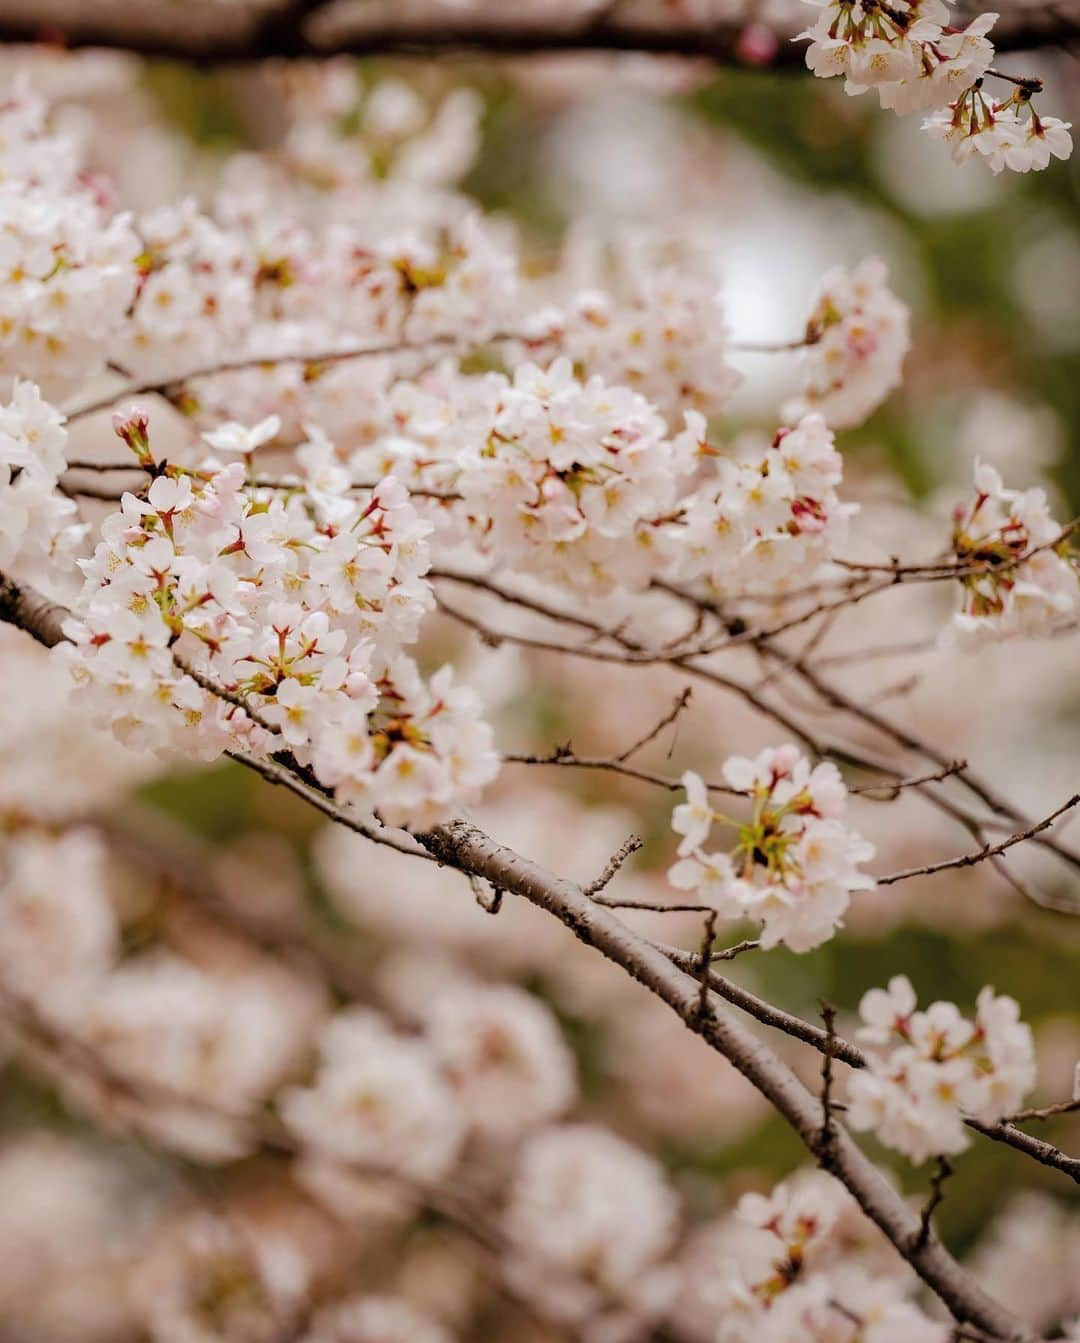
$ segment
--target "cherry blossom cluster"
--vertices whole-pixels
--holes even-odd
[[[333,60],[314,63],[295,62],[275,72],[292,119],[272,166],[244,160],[237,166],[247,184],[260,175],[283,177],[290,190],[310,195],[334,191],[363,192],[383,182],[407,192],[418,186],[433,189],[452,186],[471,166],[477,149],[482,102],[471,88],[455,88],[433,106],[405,80],[385,76],[365,86],[353,61]]]
[[[299,220],[276,221],[266,201],[222,198],[216,219],[189,202],[157,211],[138,221],[143,244],[139,293],[117,354],[124,366],[148,378],[234,359],[298,355],[292,378],[315,384],[323,371],[318,356],[360,343],[423,342],[451,336],[476,343],[497,329],[515,296],[516,261],[476,210],[460,210],[436,229],[407,231],[338,221],[316,231]],[[276,410],[287,387],[256,366],[254,372],[220,380],[187,408],[204,416],[224,405],[250,419],[260,414],[259,400],[272,399]]]
[[[401,649],[413,639],[432,598],[426,581],[428,527],[415,513],[402,486],[390,477],[358,498],[334,472],[311,498],[245,485],[245,465],[208,456],[198,469],[154,466],[146,417],[137,412],[118,418],[118,431],[153,478],[143,495],[125,494],[119,511],[104,521],[93,559],[82,564],[87,580],[69,627],[71,667],[93,712],[127,740],[151,749],[180,749],[208,760],[232,748],[263,755],[286,751],[344,804],[393,822],[429,820],[476,792],[496,771],[490,731],[480,718],[477,698],[444,668],[427,682]],[[274,421],[251,430],[228,424],[208,436],[207,446],[244,452],[278,427]],[[308,461],[326,450],[316,441]]]
[[[753,812],[746,822],[733,821],[714,809],[702,779],[690,771],[682,777],[688,800],[673,811],[672,826],[682,837],[678,860],[668,872],[668,881],[678,889],[691,891],[727,919],[750,918],[761,924],[763,947],[783,944],[797,952],[807,952],[830,938],[839,927],[853,891],[870,889],[875,883],[859,866],[873,857],[874,849],[845,824],[847,791],[834,764],[825,761],[813,767],[794,745],[763,750],[755,759],[733,757],[724,762],[723,775],[727,786],[750,797]],[[736,830],[737,843],[729,851],[708,851],[704,846],[717,822]]]
[[[790,423],[812,411],[819,412],[835,430],[859,424],[900,384],[902,364],[910,345],[908,310],[887,287],[888,270],[882,259],[871,256],[852,268],[837,267],[829,271],[820,282],[806,329],[807,347],[800,354],[804,384],[800,394],[785,405],[784,415]]]
[[[674,256],[665,255],[653,239],[630,235],[605,251],[584,238],[571,249],[564,263],[575,288],[563,305],[542,308],[524,322],[528,349],[537,360],[563,352],[579,370],[631,388],[652,401],[671,422],[689,407],[711,417],[723,409],[742,378],[728,361],[729,336],[721,294],[706,262],[694,249],[679,248]]]
[[[332,1017],[320,1033],[318,1070],[310,1086],[285,1092],[280,1105],[282,1118],[306,1149],[299,1173],[307,1184],[342,1209],[354,1183],[349,1168],[396,1171],[413,1180],[431,1180],[445,1175],[459,1157],[466,1131],[449,1085],[427,1043],[395,1031],[376,1012],[355,1008]]]
[[[452,1343],[453,1334],[417,1305],[402,1297],[385,1292],[350,1292],[322,1306],[311,1306],[313,1267],[292,1239],[271,1233],[234,1216],[201,1212],[179,1218],[161,1234],[134,1275],[131,1291],[136,1317],[156,1343],[210,1343],[221,1338],[257,1340],[273,1338],[286,1326],[300,1343]]]
[[[0,406],[0,568],[31,583],[42,583],[59,596],[70,596],[77,587],[72,581],[76,572],[74,563],[88,530],[79,520],[76,503],[57,491],[57,483],[66,468],[67,435],[62,416],[44,400],[35,384],[15,379],[9,402]]]
[[[976,465],[974,476],[975,496],[971,503],[955,507],[951,548],[961,572],[957,578],[963,590],[962,608],[953,618],[953,629],[963,638],[980,640],[1011,635],[1047,633],[1064,624],[1080,610],[1080,564],[1067,535],[1051,515],[1045,490],[1037,487],[1021,491],[1005,488],[998,470],[984,462]]]
[[[503,1143],[516,1140],[533,1128],[561,1117],[577,1099],[575,1065],[548,1009],[530,994],[509,985],[487,985],[457,976],[437,990],[409,1024],[417,1034],[394,1029],[384,1017],[368,1008],[352,1008],[332,1016],[320,1030],[318,1067],[309,1085],[285,1091],[279,1102],[281,1116],[302,1147],[297,1173],[307,1188],[341,1216],[352,1216],[365,1207],[370,1196],[365,1177],[373,1172],[395,1173],[414,1183],[444,1178],[461,1158],[465,1141],[472,1134]]]
[[[155,1241],[135,1277],[131,1288],[136,1315],[156,1343],[206,1343],[223,1336],[257,1339],[268,1337],[283,1319],[297,1322],[308,1284],[302,1262],[268,1237],[254,1235],[236,1221],[208,1212],[196,1212],[177,1220]]]
[[[704,582],[712,592],[777,591],[806,582],[845,535],[848,522],[859,506],[841,501],[836,488],[842,480],[843,464],[832,433],[819,413],[805,415],[792,429],[781,429],[770,443],[739,460],[717,456],[715,475],[705,477],[697,489],[680,504],[682,525],[666,529],[671,555],[670,570],[677,578]],[[708,457],[718,452],[704,440],[704,423],[696,413],[689,412],[687,435],[696,451]]]
[[[672,438],[656,409],[637,393],[594,377],[583,383],[574,377],[568,359],[559,357],[545,370],[529,363],[518,366],[512,382],[500,373],[456,380],[456,386],[399,387],[400,433],[354,455],[350,468],[357,474],[390,470],[409,485],[461,497],[462,505],[437,510],[442,540],[467,539],[499,564],[593,593],[644,587],[655,577],[704,582],[717,591],[780,587],[805,581],[841,539],[856,508],[836,495],[844,465],[822,416],[812,414],[739,460],[708,443],[702,414],[688,410],[685,430]],[[457,511],[465,526],[447,527]]]
[[[499,767],[479,701],[586,704],[597,739],[624,741],[642,706],[603,663],[644,656],[709,675],[725,642],[734,663],[777,658],[759,688],[774,697],[802,678],[793,645],[717,617],[728,599],[781,625],[843,545],[853,514],[834,433],[869,416],[899,381],[909,316],[876,258],[823,278],[799,354],[803,382],[772,439],[751,432],[716,447],[737,376],[713,271],[647,239],[574,251],[539,277],[509,228],[453,191],[476,145],[479,98],[461,91],[435,105],[399,79],[362,87],[351,65],[276,69],[293,120],[272,149],[216,163],[195,200],[116,216],[103,184],[80,175],[78,146],[20,92],[0,110],[0,182],[13,300],[0,319],[0,570],[72,608],[48,667],[78,686],[60,714],[47,676],[0,710],[0,992],[17,1050],[97,1123],[199,1163],[241,1162],[271,1233],[255,1236],[236,1212],[175,1218],[153,1254],[137,1254],[134,1328],[156,1343],[443,1343],[476,1306],[477,1282],[438,1215],[462,1204],[508,1295],[593,1343],[629,1343],[680,1322],[694,1251],[714,1237],[701,1336],[725,1343],[946,1343],[951,1330],[915,1305],[912,1275],[876,1259],[855,1203],[823,1174],[808,1173],[685,1237],[682,1206],[660,1162],[598,1122],[679,1145],[735,1141],[778,1093],[707,1064],[709,1042],[523,898],[501,899],[466,861],[427,865],[368,838],[377,826],[426,827],[477,803]],[[723,919],[752,921],[764,947],[809,952],[837,932],[876,852],[851,826],[839,770],[788,745],[726,760],[718,789],[690,771],[671,823],[682,842],[667,880]],[[1013,1001],[984,989],[971,1022],[948,1002],[921,1011],[901,976],[861,1004],[868,1065],[851,1079],[843,1120],[918,1161],[967,1146],[966,1118],[992,1124],[1015,1111],[1035,1080],[1032,1038]],[[823,0],[808,61],[900,111],[929,108],[957,151],[1020,169],[1066,151],[1067,127],[1035,115],[1025,83],[1006,105],[986,101],[992,15],[956,32],[939,0]],[[901,583],[912,571],[963,585],[957,630],[998,635],[1059,629],[1080,612],[1080,568],[1041,491],[1014,492],[979,465],[974,502],[954,515],[953,561],[895,569],[899,601],[943,585]],[[658,871],[618,869],[633,818],[554,785],[518,792],[512,779],[480,823],[600,901],[634,910],[618,936],[645,938],[674,981],[700,935],[701,909],[657,895]],[[249,835],[229,853],[148,839],[102,815],[102,800],[146,777],[148,751],[162,760],[238,758],[346,823],[317,838],[309,870],[278,835]],[[489,587],[476,602],[514,596],[487,578],[496,569],[529,585],[511,619],[525,623],[533,581],[625,624],[571,650],[598,655],[572,674],[514,661],[513,634],[440,671],[449,623],[424,643],[436,582]],[[69,427],[50,401],[79,392],[92,410],[105,373],[158,383],[172,435],[134,406],[115,417],[125,468],[97,459],[92,418]],[[342,1298],[323,1296],[324,1274],[281,1230],[291,1218],[345,1262]],[[661,729],[611,759],[545,758],[671,785],[636,762]],[[353,1278],[357,1260],[384,1268],[380,1235],[400,1238],[374,1296]],[[752,739],[737,707],[695,747]],[[875,837],[890,853],[911,843],[891,806]],[[38,678],[0,637],[7,686]],[[12,758],[71,737],[36,771]],[[876,582],[850,560],[841,593]],[[927,779],[897,780],[898,811]],[[729,682],[756,707],[759,682]],[[1080,1306],[1065,1296],[1048,1330]],[[670,14],[720,10],[691,0]],[[874,651],[868,601],[861,645]]]
[[[980,83],[968,89],[952,104],[931,114],[922,125],[932,137],[946,143],[955,162],[963,163],[973,158],[983,162],[997,175],[1006,169],[1023,173],[1046,169],[1052,157],[1066,161],[1072,154],[1071,124],[1049,115],[1041,115],[1035,110],[1030,87],[1016,88],[1008,98],[998,102],[985,93]]]
[[[139,243],[128,216],[109,210],[105,183],[78,176],[75,148],[67,137],[48,134],[44,101],[21,88],[0,104],[0,229],[4,283],[0,307],[0,376],[7,394],[12,376],[35,380],[53,397],[70,394],[104,366],[108,347],[122,329],[135,291]]]
[[[859,1010],[864,1024],[857,1033],[870,1051],[869,1066],[850,1078],[848,1120],[859,1131],[873,1131],[879,1140],[919,1164],[929,1156],[955,1154],[970,1145],[963,1118],[968,1115],[985,1123],[995,1123],[1017,1110],[1036,1080],[1032,1030],[1020,1020],[1017,1002],[986,987],[978,995],[974,1021],[964,1018],[954,1003],[938,1001],[919,1012],[914,990],[905,975],[892,977],[887,990],[872,989],[863,997]]]
[[[583,1123],[547,1128],[524,1142],[503,1222],[514,1246],[508,1270],[512,1278],[522,1277],[559,1314],[571,1320],[595,1318],[606,1299],[622,1306],[604,1320],[610,1332],[597,1331],[600,1338],[637,1337],[643,1324],[661,1317],[679,1283],[666,1260],[674,1245],[680,1218],[679,1203],[657,1161],[603,1128]],[[627,1321],[636,1321],[637,1328],[626,1329]]]
[[[718,1280],[712,1296],[718,1312],[718,1343],[947,1343],[951,1333],[949,1325],[929,1318],[911,1299],[911,1281],[883,1271],[850,1252],[860,1233],[861,1216],[844,1190],[818,1172],[804,1172],[775,1188],[770,1195],[745,1194],[719,1247]]]
[[[133,1276],[131,1294],[135,1317],[156,1343],[209,1343],[222,1338],[257,1340],[273,1338],[286,1326],[299,1343],[452,1343],[453,1334],[418,1305],[391,1292],[349,1292],[321,1306],[312,1304],[313,1266],[293,1237],[278,1234],[233,1215],[196,1212],[178,1218],[159,1234]]]
[[[452,1343],[452,1335],[442,1324],[432,1319],[407,1300],[389,1295],[366,1295],[349,1299],[318,1312],[313,1320],[311,1329],[304,1337],[304,1343],[337,1343],[344,1339],[351,1343]]]
[[[454,1095],[456,1105],[470,1130],[506,1142],[541,1124],[558,1120],[577,1100],[576,1066],[550,1010],[532,995],[508,984],[486,984],[456,977],[450,983],[429,993],[418,1016],[418,1024]]]
[[[22,637],[20,630],[0,626],[0,660],[6,682],[19,686],[19,693],[0,697],[0,824],[31,818],[46,823],[66,821],[90,809],[121,805],[131,789],[157,775],[161,767],[157,759],[126,750],[111,732],[94,727],[71,697],[71,680],[67,668],[46,649]]]
[[[998,73],[991,69],[995,51],[989,35],[998,16],[992,12],[976,16],[962,29],[952,25],[949,5],[941,0],[803,0],[822,11],[814,25],[799,36],[808,39],[806,65],[819,77],[844,75],[846,92],[857,95],[875,87],[882,106],[903,114],[930,108],[937,109],[922,124],[931,135],[948,141],[958,162],[977,155],[996,173],[1006,167],[1021,172],[1047,167],[1051,156],[1068,158],[1072,149],[1069,124],[1051,116],[1039,117],[1031,103],[1032,94],[1042,88],[1038,81],[1020,79],[1009,97],[998,103],[983,93],[984,77]]]
[[[110,1086],[107,1076],[58,1070],[57,1078],[69,1099],[108,1125],[134,1129],[170,1149],[204,1162],[231,1160],[251,1149],[245,1120],[274,1092],[300,1057],[320,1002],[283,976],[258,972],[228,976],[203,968],[163,947],[125,960],[121,924],[112,901],[106,847],[97,831],[86,827],[56,834],[28,829],[5,843],[0,881],[0,973],[5,986],[26,998],[50,1024],[68,1033],[99,1058],[104,1068],[136,1081],[144,1096]]]
[[[658,413],[643,398],[625,388],[610,387],[596,376],[583,385],[573,377],[569,361],[560,357],[546,372],[528,363],[517,368],[512,384],[500,379],[487,382],[490,422],[463,455],[459,485],[466,509],[484,547],[505,561],[521,564],[549,578],[603,589],[649,579],[653,562],[652,540],[657,520],[674,507],[676,479],[674,451]],[[636,549],[644,556],[635,564]]]
[[[167,376],[242,353],[244,338],[253,320],[256,260],[248,256],[240,238],[207,217],[191,199],[150,212],[137,221],[140,239],[138,291],[128,321],[118,334],[115,352],[117,362],[133,374],[146,377]]]

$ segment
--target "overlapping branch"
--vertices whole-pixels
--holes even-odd
[[[625,666],[665,665],[736,695],[816,754],[828,756],[880,776],[884,783],[870,787],[908,786],[942,812],[960,823],[986,850],[976,861],[987,860],[1029,900],[1037,898],[1001,867],[1001,847],[987,842],[985,831],[1003,824],[1020,836],[1049,851],[1074,870],[1080,870],[1080,854],[1049,832],[1054,816],[1044,824],[1022,812],[965,763],[951,760],[945,753],[877,709],[853,699],[800,656],[783,651],[774,644],[775,627],[740,629],[736,637],[768,659],[783,664],[820,700],[882,736],[896,750],[917,755],[937,768],[925,776],[910,778],[891,761],[814,732],[756,686],[722,672],[702,654],[667,650],[654,652],[621,631],[520,596],[491,579],[439,572],[432,575],[463,581],[504,601],[592,632],[592,636],[578,644],[497,628],[439,598],[440,608],[492,644],[506,642],[531,649]],[[934,789],[932,784],[953,776],[994,816],[981,816]],[[644,771],[616,767],[614,771],[670,787],[670,781]],[[713,614],[722,615],[714,603],[680,590],[676,595],[689,602],[702,602]],[[586,758],[578,767],[611,769],[616,762]],[[558,763],[559,751],[548,757],[516,757],[522,763]],[[944,867],[971,865],[971,855],[944,863]],[[1048,907],[1075,913],[1070,906],[1053,901]],[[1004,848],[1021,841],[1015,837]]]
[[[648,988],[729,1061],[773,1104],[821,1165],[842,1182],[864,1210],[960,1323],[972,1325],[995,1338],[1030,1343],[1034,1335],[983,1291],[875,1168],[840,1123],[830,1124],[824,1138],[820,1102],[802,1084],[788,1066],[724,1005],[723,997],[732,998],[729,985],[698,955],[661,947],[635,932],[599,899],[501,845],[468,822],[458,819],[406,840],[418,844],[437,861],[496,889],[525,899],[557,918],[581,941],[592,946]],[[57,642],[56,608],[9,582],[0,589],[0,618],[16,623],[48,644]],[[803,1022],[793,1033],[812,1043],[824,1043],[831,1057],[858,1065],[862,1055],[830,1033]],[[309,786],[283,764],[278,781],[311,800]],[[346,814],[328,794],[326,812],[344,821]],[[762,1003],[769,1011],[758,1015],[759,1021],[786,1015]],[[989,1136],[1002,1138],[1003,1126],[982,1126]]]

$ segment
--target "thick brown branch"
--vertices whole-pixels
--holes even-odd
[[[550,873],[499,844],[464,820],[437,827],[421,839],[431,852],[447,865],[474,873],[556,916],[583,942],[594,947],[661,998],[694,1030],[722,1054],[772,1103],[822,1165],[843,1182],[864,1210],[959,1321],[973,1324],[1000,1339],[1030,1340],[1031,1332],[990,1299],[932,1235],[922,1242],[920,1220],[857,1146],[842,1125],[834,1125],[828,1144],[822,1142],[821,1105],[777,1056],[709,994],[703,1011],[697,976],[681,971],[658,949],[569,882]]]
[[[0,621],[12,624],[29,632],[41,643],[48,647],[53,647],[65,639],[61,624],[68,614],[66,609],[54,603],[31,587],[19,584],[4,574],[0,572]]]
[[[362,4],[332,8],[326,0],[288,0],[262,12],[221,13],[227,7],[195,3],[180,12],[175,5],[80,3],[75,0],[9,0],[0,7],[0,41],[8,43],[47,41],[57,46],[114,48],[206,65],[245,63],[271,58],[387,54],[423,57],[478,53],[518,57],[571,51],[636,52],[704,59],[723,64],[757,64],[774,70],[804,70],[803,45],[790,42],[791,31],[777,31],[769,43],[767,30],[754,28],[759,40],[750,45],[743,40],[750,20],[672,19],[658,3],[656,17],[620,13],[618,5],[577,21],[557,14],[524,19],[493,5],[484,10],[455,12],[433,6],[429,13],[410,11],[403,6]],[[1000,52],[1068,45],[1080,36],[1076,17],[1033,8],[994,34]]]

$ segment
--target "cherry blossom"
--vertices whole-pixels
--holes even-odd
[[[683,522],[665,531],[675,571],[681,579],[703,580],[711,591],[719,593],[775,589],[807,581],[826,559],[830,549],[839,545],[858,506],[841,501],[836,489],[842,478],[843,460],[835,448],[833,435],[820,414],[807,414],[792,429],[781,429],[769,445],[738,462],[719,455],[703,438],[704,428],[699,419],[688,415],[688,428],[679,443],[680,452],[690,443],[707,456],[716,458],[716,475],[706,475],[695,491],[682,502]]]
[[[455,1092],[458,1105],[467,1121],[484,1133],[507,1137],[520,1134],[526,1127],[559,1118],[569,1109],[576,1096],[575,1066],[549,1010],[536,998],[512,986],[489,986],[460,983],[433,993],[424,1014],[426,1039]]]
[[[452,1335],[404,1300],[388,1296],[358,1296],[319,1312],[304,1337],[305,1343],[451,1343]]]
[[[556,1270],[584,1272],[584,1277],[647,1318],[663,1304],[674,1284],[661,1268],[661,1260],[672,1244],[679,1206],[656,1161],[601,1128],[585,1125],[569,1125],[545,1130],[525,1141],[506,1214],[506,1228],[534,1282],[553,1293],[560,1286]],[[588,1313],[596,1304],[587,1292],[574,1306],[568,1301],[569,1314]]]
[[[961,572],[958,579],[963,590],[962,608],[953,618],[953,630],[961,639],[979,641],[1017,633],[1036,634],[1049,632],[1076,614],[1080,600],[1080,568],[1066,534],[1051,516],[1045,491],[1038,487],[1022,491],[1006,489],[998,471],[987,463],[975,464],[975,498],[968,506],[958,505],[954,512],[952,549]]]
[[[274,1338],[283,1318],[298,1315],[307,1285],[297,1256],[270,1240],[219,1216],[195,1214],[172,1226],[146,1256],[132,1290],[140,1319],[156,1343],[207,1343],[224,1335],[257,1343]]]
[[[835,430],[862,422],[900,382],[901,365],[910,345],[907,308],[886,288],[887,268],[879,258],[868,258],[852,269],[837,267],[822,278],[807,326],[808,348],[801,353],[803,386],[801,393],[783,408],[789,422],[817,410]]]
[[[846,789],[834,764],[828,761],[813,767],[795,746],[767,749],[754,759],[734,757],[724,763],[724,779],[730,787],[748,795],[754,808],[750,819],[742,824],[713,812],[713,819],[736,830],[738,843],[728,852],[709,852],[703,848],[712,825],[707,823],[704,784],[692,773],[683,777],[689,796],[698,799],[676,810],[674,828],[687,835],[680,847],[681,858],[668,872],[668,881],[678,889],[693,891],[726,918],[750,917],[762,925],[762,946],[782,944],[803,953],[829,939],[841,922],[853,891],[869,889],[875,882],[859,868],[874,855],[873,847],[845,826]],[[684,833],[689,808],[693,808],[693,829]]]
[[[0,974],[4,1058],[19,1096],[30,1076],[73,1119],[51,1150],[73,1194],[22,1149],[18,1094],[0,1157],[0,1311],[36,1338],[145,1337],[153,1343],[428,1343],[565,1330],[594,1343],[673,1337],[735,1343],[948,1343],[941,1299],[973,1325],[996,1314],[941,1242],[914,1242],[908,1198],[847,1133],[865,1133],[916,1162],[963,1151],[979,1124],[1030,1156],[1023,1101],[1036,1084],[1034,1040],[1015,1000],[983,988],[970,1019],[950,1001],[923,1008],[905,975],[863,996],[858,1051],[793,1015],[830,966],[805,962],[774,1008],[775,947],[810,954],[848,922],[860,940],[903,918],[1012,920],[1030,882],[997,889],[998,856],[1031,839],[1032,898],[1051,907],[1073,855],[1034,794],[1073,780],[1061,655],[1021,636],[1069,633],[1079,611],[1077,556],[1043,489],[1011,489],[982,462],[944,554],[935,513],[881,486],[863,443],[845,440],[898,386],[911,331],[884,264],[837,231],[803,333],[739,330],[748,310],[741,268],[726,310],[719,217],[747,178],[748,233],[802,213],[802,198],[755,187],[756,151],[731,137],[720,163],[686,109],[668,108],[681,145],[662,195],[617,219],[573,220],[559,246],[485,205],[504,185],[464,178],[484,138],[507,133],[492,79],[464,89],[444,64],[370,75],[354,61],[279,60],[244,73],[245,104],[275,97],[273,133],[239,152],[184,143],[156,111],[137,59],[20,51],[52,106],[18,80],[0,107],[0,615]],[[956,159],[1026,173],[1071,153],[1070,125],[1035,110],[1041,82],[1018,74],[996,99],[995,14],[955,16],[942,0],[815,0],[806,64],[901,114],[919,111]],[[1077,1310],[1074,1228],[1045,1206],[990,1234],[972,1261],[1008,1307],[1052,1334]],[[619,7],[566,3],[567,20],[677,37],[679,24],[716,23],[720,47],[781,51],[764,14],[748,29],[730,0],[650,0]],[[799,1170],[768,1194],[734,1151],[774,1107],[827,1170]],[[567,62],[507,66],[506,90],[544,133],[577,95]],[[588,93],[698,86],[698,71],[597,56]],[[952,410],[987,398],[943,359],[929,416],[949,481]],[[971,684],[956,701],[954,637],[1014,641]],[[718,921],[753,925],[732,981],[704,974]],[[753,361],[778,352],[799,380],[779,412]],[[1060,1084],[1079,1052],[1067,1020],[1040,1063]],[[206,836],[155,810],[164,792],[204,824]],[[988,721],[1007,785],[982,782]],[[675,793],[671,868],[654,837]],[[1034,746],[1031,722],[1054,713],[1061,741]],[[950,899],[907,892],[912,877],[942,878]],[[760,748],[777,725],[804,744]],[[541,36],[550,6],[524,5]],[[1072,1169],[1048,1140],[1039,1160]]]
[[[945,1343],[949,1336],[948,1325],[932,1320],[907,1298],[911,1286],[901,1278],[884,1275],[876,1264],[853,1253],[865,1235],[865,1224],[844,1193],[815,1172],[805,1170],[767,1195],[748,1193],[739,1201],[734,1218],[720,1230],[718,1279],[710,1302],[718,1313],[717,1337],[724,1343],[826,1343],[870,1340],[874,1343]]]
[[[70,629],[73,642],[66,654],[89,702],[123,739],[162,751],[185,742],[191,752],[209,759],[231,746],[268,753],[280,742],[306,762],[342,802],[370,813],[378,796],[381,816],[392,823],[434,817],[490,780],[496,770],[489,729],[480,721],[478,701],[469,688],[454,685],[450,667],[425,681],[404,652],[428,606],[426,525],[417,518],[402,487],[389,477],[362,499],[339,492],[323,501],[324,522],[313,517],[299,499],[244,486],[242,465],[223,466],[208,457],[197,470],[170,467],[153,479],[144,498],[125,493],[119,513],[106,520]],[[147,451],[130,417],[121,422],[121,436]],[[205,688],[207,680],[232,698],[223,700]],[[239,429],[229,427],[231,441],[240,442]],[[273,432],[264,424],[255,437]]]
[[[872,1051],[868,1068],[853,1075],[849,1083],[849,1121],[857,1130],[873,1130],[880,1141],[920,1163],[932,1155],[949,1155],[966,1149],[970,1140],[962,1119],[967,1115],[992,1124],[1018,1109],[1034,1081],[1034,1055],[1031,1030],[1020,1021],[1016,1002],[985,987],[978,996],[974,1022],[964,1018],[953,1003],[936,1002],[919,1012],[910,980],[900,974],[891,979],[887,990],[873,989],[864,996],[859,1010],[865,1024],[858,1033]]]
[[[15,379],[10,401],[0,407],[0,565],[15,575],[42,584],[59,597],[72,595],[71,569],[87,533],[74,502],[56,491],[57,480],[66,468],[67,437],[62,416],[43,398],[35,384]]]
[[[976,88],[968,91],[947,108],[936,112],[924,121],[924,128],[932,137],[946,141],[955,161],[962,163],[974,157],[982,161],[997,175],[1006,168],[1023,173],[1047,168],[1052,157],[1067,159],[1072,152],[1071,124],[1052,116],[1039,116],[1024,89],[1003,103],[992,103]]]
[[[9,388],[11,377],[32,379],[53,396],[71,393],[104,367],[107,344],[120,336],[136,288],[139,241],[126,214],[112,214],[78,176],[78,151],[72,142],[47,131],[45,102],[22,87],[0,106],[0,137],[6,167],[0,179],[0,224],[3,238],[2,263],[6,283],[0,308],[0,372]]]
[[[444,1174],[456,1159],[465,1133],[461,1117],[434,1053],[424,1043],[396,1034],[374,1013],[357,1007],[332,1018],[320,1036],[320,1065],[312,1086],[287,1091],[281,1101],[282,1117],[291,1130],[310,1146],[315,1158],[376,1169],[396,1169],[413,1178],[431,1178]]]
[[[997,13],[976,14],[963,29],[953,26],[950,5],[942,0],[901,0],[888,6],[869,0],[802,0],[822,12],[813,26],[798,36],[809,40],[805,62],[817,77],[845,76],[845,90],[854,96],[876,87],[882,107],[904,114],[927,108],[937,108],[922,124],[933,137],[947,139],[958,162],[976,153],[997,173],[1006,167],[1021,172],[1047,167],[1051,155],[1067,159],[1073,147],[1066,122],[1037,115],[1029,100],[1042,86],[1038,80],[1016,78],[1011,96],[997,104],[982,91],[985,78],[993,75],[994,47],[988,35],[998,19]]]

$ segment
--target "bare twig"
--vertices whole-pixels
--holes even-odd
[[[824,1000],[821,1003],[821,1012],[825,1027],[825,1044],[823,1052],[821,1103],[822,1107],[821,1140],[824,1144],[831,1143],[834,1130],[833,1107],[833,1068],[836,1036],[835,1025],[837,1010],[832,1003]]]
[[[630,835],[608,861],[599,876],[583,888],[585,894],[595,897],[606,887],[631,856],[643,847],[643,842],[641,838],[635,835]]]
[[[489,914],[496,915],[500,912],[504,893],[501,889],[493,887],[478,876],[469,876],[469,882],[478,906]]]
[[[712,961],[712,951],[715,938],[715,928],[718,915],[716,909],[710,909],[704,920],[702,937],[699,952],[699,991],[696,1012],[699,1019],[706,1020],[709,1013],[710,987],[710,973]]]
[[[955,1170],[945,1155],[940,1155],[936,1159],[936,1169],[932,1178],[930,1194],[920,1213],[920,1227],[918,1237],[919,1246],[925,1245],[931,1236],[933,1215],[944,1199],[944,1186]]]
[[[967,769],[967,760],[956,760],[936,771],[906,779],[902,779],[886,784],[869,784],[850,787],[849,792],[865,796],[873,800],[891,801],[896,799],[903,790],[918,787],[928,783],[942,781]],[[885,794],[880,799],[876,794]]]
[[[1016,845],[1034,838],[1050,827],[1057,819],[1080,803],[1080,794],[1074,794],[1044,819],[994,845],[986,844],[978,850],[954,858],[901,871],[877,878],[878,886],[886,886],[915,877],[934,874],[942,871],[973,866],[985,860],[995,858]]]
[[[692,693],[692,687],[686,685],[676,698],[671,708],[647,733],[614,758],[615,763],[624,763],[652,741],[668,726],[676,721],[689,704]]]
[[[1043,1107],[1024,1109],[1009,1117],[1007,1123],[1014,1124],[1036,1121],[1045,1121],[1062,1115],[1080,1112],[1080,1097]]]
[[[67,412],[67,420],[72,422],[109,409],[121,401],[143,396],[158,395],[174,398],[188,383],[231,373],[276,367],[287,364],[301,364],[307,367],[318,368],[368,358],[412,354],[422,354],[441,349],[461,349],[465,347],[460,336],[434,336],[421,341],[404,340],[370,345],[359,345],[307,354],[298,352],[249,356],[202,366],[170,378],[135,382],[95,401]],[[486,345],[519,338],[509,333],[494,333],[482,343]]]

